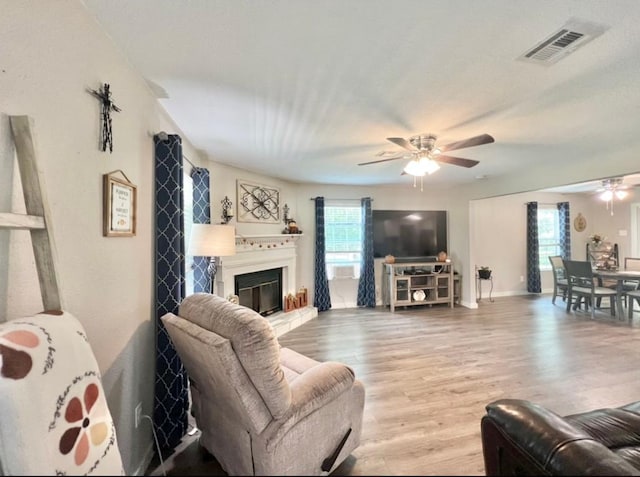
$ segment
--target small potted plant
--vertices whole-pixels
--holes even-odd
[[[490,279],[491,275],[491,271],[492,272],[490,268],[486,266],[480,266],[478,270],[478,277],[481,279]]]

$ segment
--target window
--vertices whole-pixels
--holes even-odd
[[[552,270],[548,256],[561,255],[560,240],[559,213],[556,207],[539,207],[537,217],[539,241],[539,266],[540,270]]]
[[[361,205],[325,205],[325,229],[326,253],[325,257],[328,279],[339,278],[360,278],[360,266],[362,251],[363,233],[362,212]]]

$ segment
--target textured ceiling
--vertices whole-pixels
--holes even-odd
[[[640,0],[619,1],[419,0],[273,0],[269,1],[215,0],[84,0],[85,5],[135,68],[148,81],[159,100],[193,145],[218,162],[293,181],[341,184],[384,184],[410,182],[412,178],[399,175],[406,161],[400,160],[365,166],[356,164],[376,159],[376,152],[402,150],[384,139],[433,132],[441,145],[484,133],[493,135],[496,143],[456,151],[453,155],[477,160],[481,163],[472,169],[446,165],[427,179],[433,183],[469,183],[479,176],[496,176],[513,173],[532,163],[553,165],[559,161],[577,161],[595,155],[606,159],[639,142],[640,120]],[[572,19],[601,23],[607,31],[552,66],[542,66],[516,60],[521,55]]]

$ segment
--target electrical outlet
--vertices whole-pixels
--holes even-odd
[[[523,283],[524,281],[524,276],[520,276],[520,282]]]
[[[142,404],[140,401],[136,407],[134,412],[134,416],[135,428],[139,427],[142,416]]]

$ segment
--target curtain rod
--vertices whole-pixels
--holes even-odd
[[[193,168],[199,168],[201,167],[197,166],[193,163],[183,154],[183,159],[187,161]]]
[[[357,198],[325,198],[325,200],[332,200],[351,201],[358,201],[362,199]],[[312,201],[317,199],[317,197],[311,197],[310,200],[312,200]],[[374,199],[368,198],[372,201],[374,201]]]
[[[556,206],[563,201],[555,203],[551,203],[541,202],[532,201],[530,202],[525,202],[524,205],[527,205],[532,203],[536,203],[539,205],[551,205]]]

